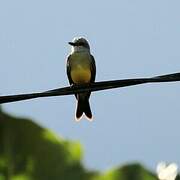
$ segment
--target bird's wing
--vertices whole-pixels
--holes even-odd
[[[74,84],[73,83],[70,72],[71,72],[70,61],[71,55],[69,55],[67,59],[66,70],[68,78],[70,85]]]
[[[92,62],[91,65],[91,83],[95,81],[96,71],[96,66],[94,57],[91,55]]]

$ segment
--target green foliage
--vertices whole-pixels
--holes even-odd
[[[97,179],[95,180],[157,180],[156,176],[150,172],[148,171],[139,164],[135,163],[135,164],[128,165],[109,171],[102,175]]]
[[[0,108],[0,176],[0,180],[51,180],[49,179],[58,180],[127,180],[155,180],[157,179],[155,175],[148,171],[142,166],[138,164],[133,164],[114,169],[104,173],[96,172],[89,171],[84,168],[81,163],[82,155],[82,150],[81,145],[77,142],[67,141],[57,136],[53,133],[46,129],[41,127],[35,123],[30,120],[11,116],[6,113],[2,112]]]
[[[80,144],[77,142],[72,142],[66,141],[56,136],[50,131],[39,126],[31,121],[31,120],[12,117],[2,112],[0,114],[0,177],[3,176],[7,179],[20,180],[34,179],[32,180],[50,180],[48,179],[58,180],[62,177],[67,180],[76,179],[80,180],[85,178],[88,174],[82,166],[80,161],[82,157],[82,154]]]

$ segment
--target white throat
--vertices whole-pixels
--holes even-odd
[[[86,52],[90,53],[90,50],[88,48],[81,46],[72,46],[71,53],[78,52]]]

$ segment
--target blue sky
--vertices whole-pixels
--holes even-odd
[[[149,1],[137,0],[121,1],[117,0],[107,1],[98,1],[94,0],[88,1],[78,0],[74,1],[42,0],[37,1],[11,0],[0,2],[0,61],[1,65],[0,78],[1,85],[0,94],[3,95],[42,91],[68,85],[65,66],[70,47],[67,42],[76,36],[84,36],[89,40],[92,53],[96,59],[97,73],[96,81],[128,78],[147,77],[169,73],[180,72],[180,20],[180,2],[176,0],[153,0]],[[94,117],[94,122],[90,123],[84,120],[79,123],[74,122],[74,115],[76,104],[74,96],[52,97],[14,103],[4,105],[5,110],[19,116],[31,117],[37,122],[66,138],[81,142],[84,148],[84,163],[88,168],[104,170],[128,162],[138,161],[155,170],[158,161],[176,162],[180,166],[179,154],[180,150],[180,135],[179,131],[180,123],[180,83],[176,83],[150,84],[92,93],[91,100],[91,106]]]

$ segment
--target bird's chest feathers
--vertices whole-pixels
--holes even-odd
[[[76,54],[71,55],[71,77],[73,82],[77,84],[83,83],[87,83],[90,82],[91,78],[91,72],[90,65],[91,61],[90,56],[89,54],[78,53],[74,53]]]

